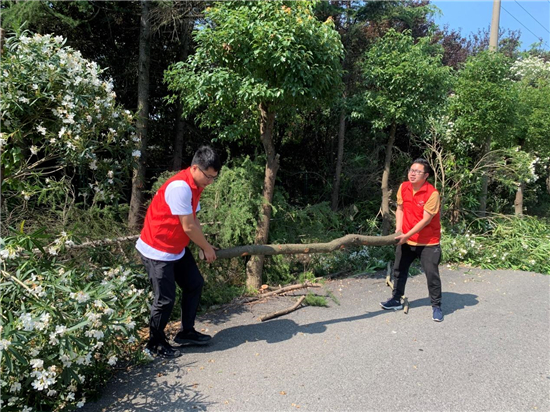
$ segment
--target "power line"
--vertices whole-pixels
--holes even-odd
[[[546,32],[550,33],[550,31],[545,27],[528,11],[516,0],[514,0],[519,6],[541,26]]]
[[[505,11],[526,29],[536,38],[540,41],[542,42],[545,40],[534,33],[526,26],[505,8],[501,4],[502,9]]]

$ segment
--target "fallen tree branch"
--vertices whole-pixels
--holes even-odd
[[[367,236],[355,234],[349,234],[340,238],[335,239],[327,243],[295,244],[251,245],[239,246],[215,251],[217,259],[225,259],[253,255],[264,255],[266,256],[286,254],[301,254],[326,253],[343,249],[350,246],[359,246],[363,245],[370,246],[379,246],[392,245],[396,243],[395,239],[397,233],[385,236]],[[199,253],[200,258],[205,259],[202,250]]]
[[[266,320],[273,319],[273,318],[287,314],[295,310],[300,307],[306,296],[302,296],[297,302],[296,304],[289,308],[275,312],[274,312],[270,314],[264,315],[259,318],[262,322]]]
[[[249,301],[261,299],[267,297],[269,297],[296,290],[309,287],[321,287],[321,285],[319,284],[308,282],[303,283],[285,286],[273,291],[257,295],[258,296],[250,297]]]

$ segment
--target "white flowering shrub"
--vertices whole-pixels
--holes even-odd
[[[81,406],[110,375],[112,368],[129,359],[142,360],[148,355],[135,348],[139,343],[138,328],[146,324],[148,320],[146,277],[132,266],[94,269],[58,261],[57,257],[41,252],[46,247],[41,243],[39,232],[30,235],[5,238],[0,252],[1,284],[0,356],[2,368],[1,383],[1,411],[70,410]]]
[[[132,151],[135,157],[136,138],[132,131],[132,114],[116,105],[112,81],[102,79],[102,70],[93,62],[84,59],[78,51],[64,45],[65,40],[60,36],[24,33],[7,39],[0,65],[2,96],[0,103],[1,128],[0,144],[3,180],[2,185],[3,203],[8,202],[10,208],[30,202],[44,203],[49,197],[51,204],[64,203],[67,194],[87,204],[108,203],[119,200],[121,186],[128,177],[132,166]]]
[[[1,411],[60,411],[82,406],[120,363],[134,356],[143,358],[142,351],[135,350],[139,340],[137,330],[148,323],[146,280],[141,266],[136,268],[124,254],[94,248],[66,250],[80,242],[67,233],[74,230],[75,222],[65,218],[70,210],[76,210],[74,220],[92,210],[97,214],[118,202],[138,152],[130,113],[117,106],[112,82],[101,78],[102,70],[94,63],[83,59],[79,52],[65,46],[63,37],[24,33],[7,39],[0,64],[2,95],[0,103],[0,144],[2,175],[2,237],[0,241],[0,316]],[[111,220],[105,225],[115,231]],[[99,233],[100,239],[111,233]]]
[[[477,220],[468,225],[458,226],[450,228],[444,232],[441,241],[443,253],[443,263],[454,264],[461,264],[490,269],[508,269],[532,271],[545,274],[550,274],[550,265],[548,259],[550,252],[550,235],[549,224],[543,220],[532,217],[497,216],[493,218]]]
[[[512,76],[516,79],[535,85],[541,80],[550,81],[550,63],[537,56],[527,56],[529,57],[518,59],[512,64],[511,69]]]

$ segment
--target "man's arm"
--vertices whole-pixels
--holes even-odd
[[[203,233],[199,220],[191,214],[189,215],[179,215],[179,219],[184,231],[194,243],[198,245],[203,251],[207,262],[211,262],[216,260],[216,256],[214,248],[212,247],[206,239]]]
[[[408,232],[405,234],[398,235],[395,239],[399,239],[398,245],[399,244],[403,244],[413,235],[419,232],[430,223],[434,215],[431,214],[425,210],[424,210],[423,214],[423,218]]]
[[[397,233],[402,231],[403,215],[403,205],[398,203],[395,215],[396,217],[396,228],[395,232]]]

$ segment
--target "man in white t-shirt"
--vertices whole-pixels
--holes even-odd
[[[165,182],[154,196],[148,209],[142,231],[136,245],[148,274],[154,294],[154,301],[151,308],[150,329],[149,341],[146,347],[152,354],[170,358],[180,356],[180,352],[169,344],[164,330],[169,320],[176,299],[176,284],[182,289],[181,310],[181,329],[174,338],[174,342],[183,345],[205,345],[212,338],[195,330],[194,325],[204,280],[188,247],[191,240],[202,249],[207,263],[216,260],[215,251],[203,234],[197,213],[200,209],[200,197],[203,189],[216,179],[221,168],[221,162],[216,152],[210,146],[203,146],[195,153],[190,167],[181,171]]]

